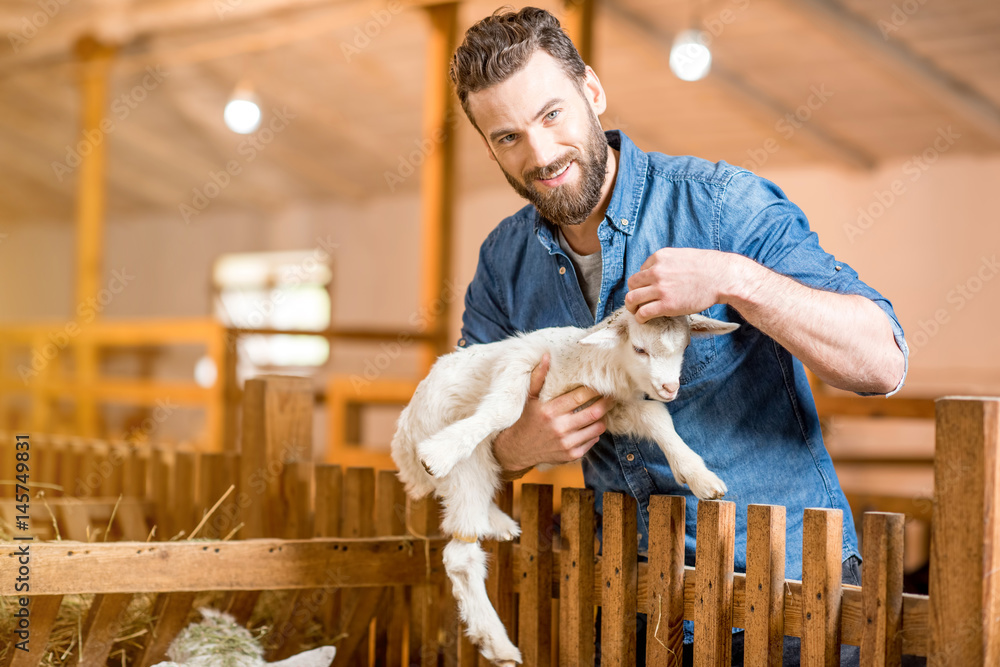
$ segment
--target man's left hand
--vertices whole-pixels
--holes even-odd
[[[628,291],[625,298],[625,305],[640,323],[662,316],[674,316],[698,313],[723,300],[724,286],[727,282],[732,264],[729,260],[730,254],[717,251],[687,248],[663,248],[651,255],[627,281]]]

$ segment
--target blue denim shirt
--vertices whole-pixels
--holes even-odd
[[[664,247],[689,247],[739,253],[813,288],[868,297],[885,311],[904,358],[909,352],[890,302],[862,281],[851,267],[823,251],[802,210],[788,200],[775,184],[731,164],[640,151],[622,131],[608,131],[609,144],[621,152],[613,195],[598,231],[602,251],[603,275],[596,315],[592,316],[576,279],[573,264],[554,239],[551,226],[531,204],[501,222],[482,244],[477,270],[465,296],[461,346],[499,340],[518,332],[558,326],[590,327],[624,304],[626,281],[653,252]],[[747,504],[774,504],[786,506],[786,578],[801,579],[804,508],[837,508],[843,511],[843,559],[859,554],[852,515],[822,438],[816,407],[801,362],[768,336],[745,321],[733,307],[716,304],[702,314],[742,325],[734,334],[692,340],[685,353],[679,397],[667,406],[680,436],[729,487],[725,499],[736,503],[735,570],[745,572]],[[598,513],[605,490],[629,493],[638,500],[639,551],[646,551],[648,540],[648,498],[655,493],[687,496],[685,560],[694,565],[697,499],[674,479],[664,456],[654,442],[605,434],[581,461],[586,484],[595,491]]]

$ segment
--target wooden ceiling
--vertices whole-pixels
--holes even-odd
[[[79,72],[73,44],[85,33],[118,45],[111,78],[108,114],[108,216],[114,218],[147,215],[178,216],[231,161],[240,169],[207,205],[214,209],[276,211],[295,201],[361,200],[417,191],[421,144],[420,129],[428,22],[420,7],[407,3],[299,0],[9,0],[0,5],[0,27],[7,38],[0,48],[0,221],[72,220],[76,181],[70,160],[91,141],[79,135]],[[1000,4],[993,0],[697,0],[597,0],[594,66],[610,97],[604,126],[621,128],[644,149],[726,160],[753,168],[821,163],[858,170],[931,150],[940,132],[953,128],[947,152],[987,154],[1000,152]],[[253,84],[268,122],[278,111],[289,120],[271,141],[256,148],[224,126],[221,111],[237,83],[244,78]],[[681,82],[667,69],[669,47],[675,33],[691,25],[693,16],[712,32],[713,70],[704,81]],[[506,185],[459,111],[459,189]],[[496,9],[496,2],[467,1],[461,8],[462,29]],[[782,119],[801,108],[811,117],[802,123]],[[559,3],[539,2],[559,16]]]

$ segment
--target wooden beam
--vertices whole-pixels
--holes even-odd
[[[771,131],[776,120],[794,112],[782,103],[751,85],[734,69],[729,69],[715,57],[712,64],[712,72],[705,82],[714,85],[737,101],[749,116]],[[856,169],[872,169],[878,160],[864,149],[824,129],[814,118],[810,123],[802,125],[796,132],[795,141],[802,142],[812,150],[826,158]],[[609,14],[622,28],[652,44],[661,55],[666,69],[672,44],[671,37],[663,33],[645,17],[615,1],[605,2]]]
[[[192,34],[225,32],[250,34],[254,25],[271,26],[288,24],[289,19],[314,19],[317,13],[330,11],[330,0],[255,0],[251,2],[205,2],[201,0],[169,0],[161,2],[130,2],[123,13],[113,14],[113,8],[93,8],[74,17],[60,16],[11,57],[0,59],[0,79],[18,70],[31,71],[46,67],[66,65],[65,45],[81,34],[92,34],[99,37],[114,33],[116,41],[123,44],[135,40],[137,36],[173,34],[190,40]],[[377,7],[384,7],[384,3],[341,0],[333,5],[334,11],[354,10],[360,14],[366,14]],[[4,36],[9,31],[19,33],[22,28],[22,11],[17,11],[0,18]]]
[[[431,538],[425,551],[422,538],[408,536],[371,538],[314,538],[310,540],[279,540],[275,539],[205,542],[44,542],[31,545],[33,585],[31,595],[62,595],[92,593],[122,593],[225,590],[271,590],[325,587],[356,587],[424,584],[427,580],[425,552],[431,553],[431,584],[445,581],[441,552],[449,538]],[[927,655],[929,596],[904,594],[902,620],[904,654]],[[844,584],[842,604],[842,643],[860,645],[864,634],[862,588]],[[785,579],[784,635],[799,638],[802,630],[802,583]],[[734,577],[732,625],[746,627],[746,574],[735,572]],[[649,601],[649,563],[638,563],[638,613],[657,614]],[[694,567],[684,566],[684,619],[693,620],[696,600],[696,575]],[[0,595],[13,595],[18,565],[16,558],[0,558]],[[561,551],[553,552],[552,597],[559,598],[561,570]],[[591,585],[598,600],[606,584],[602,574],[602,560],[598,556]],[[513,545],[512,559],[520,559],[520,545]],[[513,592],[519,592],[520,582],[513,578]]]
[[[100,593],[169,592],[224,590],[250,591],[328,587],[355,587],[420,584],[425,582],[428,570],[424,549],[420,539],[410,536],[375,538],[315,538],[308,540],[285,540],[273,539],[201,542],[186,541],[89,543],[64,541],[35,543],[31,545],[32,575],[31,595]],[[13,595],[19,566],[16,558],[0,557],[0,595]],[[441,551],[448,540],[440,538],[430,540],[432,581],[444,580]]]
[[[930,103],[937,103],[963,122],[968,123],[992,140],[995,148],[1000,147],[1000,108],[972,86],[939,68],[930,60],[916,54],[899,41],[885,39],[879,29],[868,19],[858,16],[841,3],[828,0],[784,0],[781,6],[819,25],[825,31],[835,33],[835,39],[847,48],[852,49],[866,60],[872,59],[894,79],[906,87],[922,92]]]
[[[450,2],[426,7],[431,29],[426,49],[427,62],[423,116],[423,140],[432,146],[421,168],[421,308],[428,318],[427,330],[435,337],[436,349],[421,350],[422,372],[428,371],[436,356],[451,349],[447,336],[451,310],[450,299],[443,297],[451,272],[455,177],[456,127],[448,120],[454,101],[448,70],[451,57],[457,47],[457,25],[458,3]]]
[[[108,137],[104,141],[94,142],[89,153],[81,156],[82,160],[78,173],[77,206],[76,303],[84,303],[98,295],[103,266],[104,221],[106,198],[106,170]],[[115,49],[86,36],[76,46],[78,57],[85,66],[81,83],[81,124],[83,136],[104,133],[101,124],[106,117],[108,80]]]

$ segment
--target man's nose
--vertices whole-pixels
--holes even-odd
[[[667,393],[676,393],[679,389],[679,381],[675,382],[667,383],[663,383],[662,387]]]
[[[550,166],[556,162],[560,157],[556,146],[553,142],[548,140],[540,133],[529,133],[528,138],[528,145],[531,152],[530,161],[533,166],[532,170],[542,169]]]

